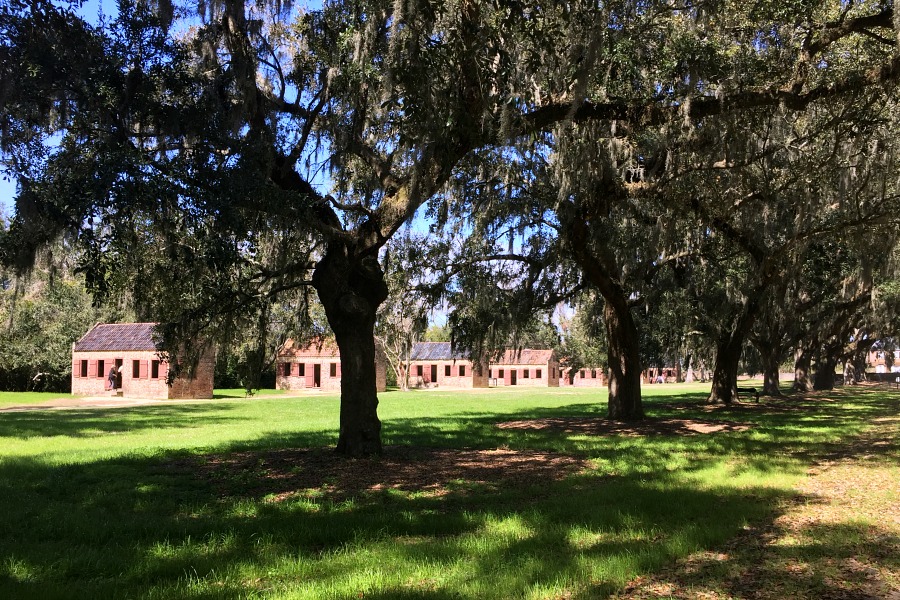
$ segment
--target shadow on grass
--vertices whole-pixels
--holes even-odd
[[[450,588],[477,587],[465,597],[476,597],[493,588],[495,597],[521,596],[533,587],[567,581],[574,585],[595,576],[597,589],[612,590],[632,574],[663,565],[684,552],[704,547],[736,532],[746,520],[760,519],[770,513],[770,504],[784,493],[771,490],[701,490],[664,472],[609,479],[591,471],[557,482],[537,481],[505,486],[452,486],[442,495],[374,492],[339,501],[313,494],[277,503],[239,494],[225,496],[187,470],[170,469],[171,456],[163,459],[126,459],[53,468],[27,461],[0,465],[0,596],[9,598],[164,597],[236,597],[280,585],[292,572],[297,582],[327,588],[367,569],[380,569],[397,576],[387,576],[381,597],[397,597],[401,588],[412,597],[443,597],[447,590],[414,590],[405,583],[424,563],[435,576],[451,573],[460,580]]]
[[[879,457],[885,453],[885,447],[864,447],[848,446],[848,439],[859,434],[866,424],[875,418],[896,415],[900,412],[900,395],[877,393],[852,388],[820,394],[794,394],[775,400],[767,399],[759,403],[739,403],[729,406],[710,406],[705,403],[706,394],[645,397],[644,405],[649,419],[697,419],[752,425],[750,432],[729,432],[695,436],[689,443],[677,435],[644,437],[606,436],[609,443],[596,445],[598,437],[585,433],[566,435],[554,431],[529,429],[505,430],[495,427],[498,423],[514,420],[545,419],[562,417],[603,418],[606,413],[605,405],[576,404],[549,408],[535,408],[505,413],[469,411],[432,419],[391,419],[383,424],[386,443],[401,445],[438,445],[486,448],[499,446],[536,448],[593,455],[598,447],[601,452],[616,451],[620,448],[646,448],[650,454],[658,454],[657,449],[682,446],[710,454],[734,454],[753,461],[756,456],[777,466],[780,457],[808,461],[836,455],[848,456],[856,451]]]
[[[787,533],[778,528],[745,534],[730,542],[724,553],[706,553],[693,557],[688,566],[677,570],[674,582],[664,575],[658,578],[659,583],[674,583],[682,590],[690,590],[692,594],[714,597],[721,595],[738,598],[796,598],[800,599],[841,598],[875,599],[892,597],[892,582],[881,571],[900,573],[900,538],[895,533],[874,525],[848,522],[835,524],[810,524],[788,534],[793,543],[772,543]]]
[[[373,598],[523,597],[535,589],[564,585],[587,597],[606,596],[637,574],[653,570],[691,552],[723,542],[749,522],[772,522],[779,504],[792,493],[772,486],[699,487],[691,473],[730,460],[761,472],[799,469],[805,462],[833,451],[869,417],[896,412],[896,398],[847,396],[845,404],[823,408],[827,421],[808,420],[808,411],[716,413],[716,417],[745,420],[757,426],[751,431],[689,437],[605,438],[549,431],[525,432],[497,429],[497,421],[565,415],[597,416],[599,409],[581,405],[498,414],[474,412],[435,419],[391,419],[385,423],[386,441],[392,444],[458,448],[514,448],[548,450],[590,458],[594,467],[560,481],[542,479],[492,486],[450,481],[440,494],[366,489],[348,497],[331,497],[326,489],[296,490],[276,472],[270,486],[256,485],[257,474],[244,468],[233,470],[226,486],[217,486],[195,470],[172,466],[189,464],[197,455],[180,451],[55,467],[31,458],[0,461],[0,598],[160,597],[229,598],[286,594],[303,586],[337,598],[363,596]],[[73,418],[30,421],[39,415],[12,415],[17,424],[0,423],[0,435],[20,436],[29,426],[36,435],[85,435],[161,425],[189,428],[196,419],[229,421],[227,405],[158,407],[108,411],[73,411]],[[319,446],[333,441],[331,432],[276,433],[234,444],[218,453]],[[671,416],[673,398],[657,397],[647,405],[651,415]],[[380,572],[367,584],[361,573]],[[272,497],[295,492],[279,502]],[[696,414],[710,418],[700,405]]]
[[[18,438],[62,436],[75,437],[93,437],[115,433],[132,432],[157,428],[188,428],[233,422],[228,413],[236,408],[226,403],[216,403],[215,405],[193,404],[172,404],[161,406],[146,406],[105,409],[99,408],[52,411],[11,412],[0,414],[0,437]]]

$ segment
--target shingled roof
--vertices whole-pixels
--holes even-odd
[[[506,350],[501,358],[491,364],[514,365],[544,365],[552,360],[554,352],[552,349],[534,349],[524,348],[520,350]]]
[[[104,351],[154,351],[158,350],[153,334],[156,323],[122,323],[118,324],[98,324],[74,344],[74,351],[79,352]]]
[[[279,358],[296,357],[305,357],[309,358],[324,357],[339,357],[340,353],[338,348],[334,341],[327,339],[318,338],[304,343],[288,338],[279,350],[277,354]]]
[[[410,356],[410,360],[468,360],[468,356],[463,352],[458,350],[454,352],[452,350],[450,342],[418,342],[413,347]]]

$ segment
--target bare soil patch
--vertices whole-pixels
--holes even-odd
[[[570,417],[534,419],[503,422],[497,425],[500,429],[523,430],[549,430],[575,434],[644,436],[657,435],[692,435],[744,431],[750,428],[749,424],[736,422],[713,420],[668,418],[664,419],[646,419],[640,422],[626,423],[612,421],[604,418]]]
[[[348,459],[324,448],[275,450],[260,452],[240,452],[209,456],[170,463],[168,468],[185,469],[210,481],[221,496],[271,496],[277,501],[300,495],[324,496],[339,499],[392,489],[441,495],[462,485],[526,485],[561,479],[588,466],[588,460],[559,453],[502,449],[468,450],[410,447],[387,447],[381,457]]]

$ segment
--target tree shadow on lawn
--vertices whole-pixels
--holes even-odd
[[[23,459],[0,462],[0,597],[29,598],[170,596],[231,598],[317,584],[327,589],[370,568],[387,573],[365,597],[444,598],[453,590],[473,599],[490,589],[495,597],[526,596],[533,587],[565,585],[587,596],[604,596],[635,575],[651,571],[685,554],[723,542],[748,522],[769,523],[791,492],[764,486],[701,488],[690,474],[716,461],[756,461],[758,470],[797,469],[803,460],[829,454],[837,445],[834,432],[816,437],[805,430],[821,428],[798,412],[746,415],[759,425],[754,431],[695,436],[611,437],[572,435],[557,431],[505,431],[494,426],[508,415],[472,414],[434,419],[390,419],[384,426],[391,443],[420,448],[406,461],[419,468],[401,476],[407,481],[423,478],[439,450],[456,447],[462,460],[474,449],[507,448],[569,459],[590,460],[590,466],[563,479],[538,470],[507,480],[448,471],[436,486],[390,486],[391,465],[386,459],[361,459],[359,470],[372,476],[362,485],[341,485],[318,465],[304,463],[303,452],[329,454],[321,447],[333,432],[275,433],[204,455],[179,452],[62,466]],[[515,412],[517,418],[558,414],[560,409]],[[884,414],[894,403],[875,399],[870,414]],[[317,468],[320,479],[311,485],[298,477]],[[565,414],[593,414],[582,406],[566,407]],[[193,405],[189,409],[175,418],[199,418]],[[420,578],[423,563],[434,577]],[[673,471],[672,460],[677,454],[682,461]],[[795,454],[781,457],[783,447]]]
[[[481,448],[534,448],[608,458],[627,448],[634,452],[646,451],[643,461],[654,463],[669,461],[665,453],[671,450],[697,452],[703,457],[733,455],[764,470],[782,468],[786,462],[821,460],[831,455],[856,451],[879,454],[887,447],[847,445],[871,420],[898,414],[900,398],[881,393],[837,393],[838,402],[825,395],[788,397],[773,405],[768,403],[710,407],[704,403],[705,395],[685,400],[685,396],[659,396],[646,405],[649,421],[630,427],[605,421],[605,406],[581,404],[498,413],[469,411],[430,419],[391,419],[384,422],[383,432],[386,443],[406,446],[429,445]],[[698,431],[691,424],[719,426],[723,431],[709,435],[692,435]],[[643,430],[653,430],[654,436],[638,435]],[[519,426],[497,426],[514,422]],[[529,427],[529,422],[540,426]]]
[[[700,552],[680,561],[677,567],[666,568],[649,579],[637,579],[615,598],[635,599],[667,597],[675,599],[703,597],[756,598],[760,600],[780,600],[784,598],[811,600],[827,599],[840,600],[847,599],[872,600],[897,597],[900,592],[896,578],[900,570],[900,538],[893,532],[874,525],[848,522],[836,524],[811,523],[790,534],[778,525],[751,527],[713,552]],[[794,502],[807,502],[808,498],[797,498]]]
[[[0,413],[0,438],[19,438],[63,436],[72,437],[96,437],[110,434],[127,433],[159,428],[192,428],[238,421],[240,419],[226,415],[237,407],[226,403],[216,403],[215,405],[195,404],[173,404],[161,406],[144,406],[121,408],[15,412]]]
[[[9,598],[120,597],[126,596],[237,597],[249,593],[317,583],[326,588],[366,569],[383,569],[387,574],[381,596],[442,597],[446,586],[476,586],[469,598],[487,590],[497,590],[495,597],[522,596],[533,586],[566,583],[574,588],[589,584],[603,593],[621,586],[629,576],[660,566],[689,551],[700,549],[733,535],[747,521],[771,516],[773,503],[786,492],[769,489],[700,489],[667,471],[623,477],[609,477],[588,469],[563,479],[544,473],[496,481],[466,481],[448,473],[437,489],[365,489],[333,496],[326,485],[279,495],[243,478],[235,465],[220,465],[233,476],[224,487],[202,470],[186,468],[187,455],[182,454],[53,467],[35,462],[0,465],[0,481],[6,482],[0,503],[0,596]],[[444,583],[428,592],[406,581],[424,565]],[[193,592],[183,587],[193,580],[198,585]]]

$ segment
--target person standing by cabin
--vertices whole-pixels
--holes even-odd
[[[110,367],[108,373],[107,390],[114,390],[116,387],[116,377],[117,373],[114,365]]]

